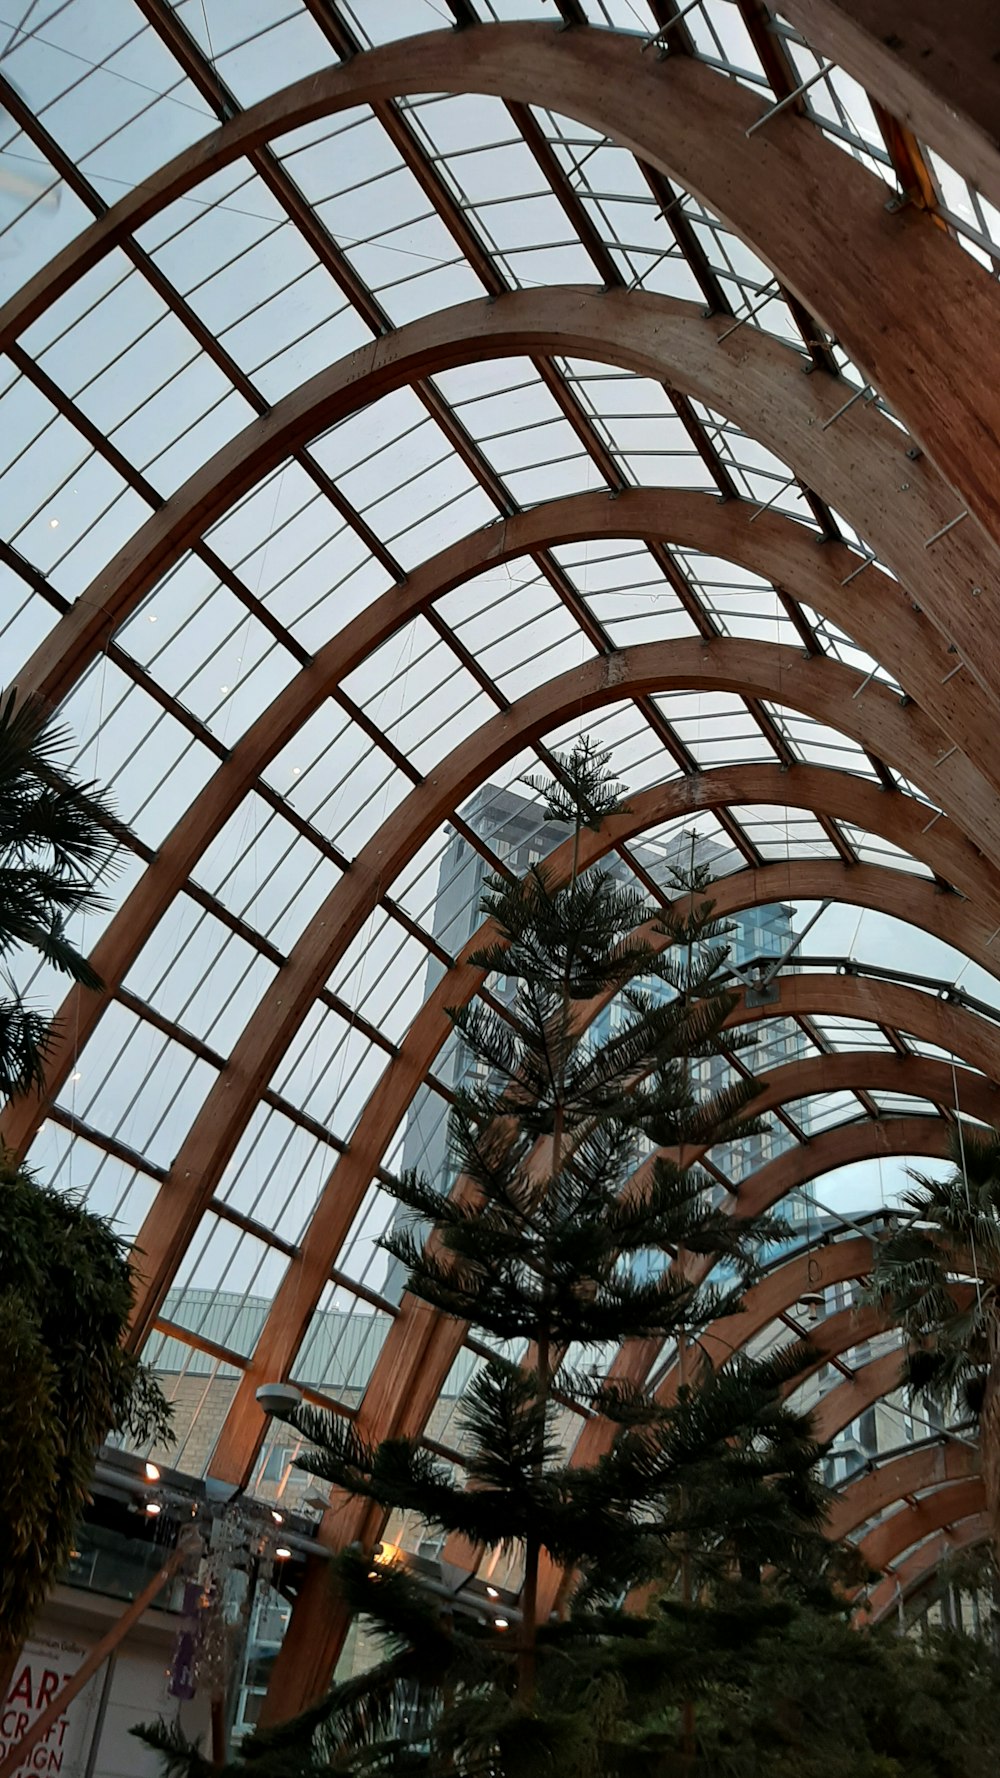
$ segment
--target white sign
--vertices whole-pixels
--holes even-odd
[[[25,1643],[0,1719],[0,1760],[18,1743],[84,1661],[87,1650],[69,1641],[36,1637]],[[100,1672],[91,1679],[16,1769],[19,1774],[60,1774],[60,1778],[82,1778],[89,1750],[92,1720],[101,1678]]]

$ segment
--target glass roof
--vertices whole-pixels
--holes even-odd
[[[813,923],[775,1015],[755,1025],[754,1067],[857,1056],[856,1081],[782,1101],[770,1150],[710,1157],[725,1181],[799,1153],[799,1235],[816,1239],[896,1202],[909,1161],[939,1167],[954,1095],[905,1088],[906,1061],[988,1071],[993,1050],[968,1034],[996,1018],[997,894],[977,900],[984,859],[941,813],[946,789],[919,730],[905,758],[882,759],[865,712],[910,703],[900,665],[878,662],[810,587],[761,570],[787,548],[841,546],[840,588],[879,551],[765,443],[666,381],[528,342],[525,350],[430,369],[330,420],[320,409],[304,444],[212,514],[101,645],[69,666],[63,705],[84,774],[110,784],[135,843],[77,939],[114,960],[100,1017],[69,1003],[70,1050],[30,1146],[33,1163],[140,1237],[209,1140],[220,1089],[244,1067],[264,1015],[340,891],[346,908],[382,837],[407,825],[418,792],[432,812],[318,969],[300,1015],[263,1059],[168,1263],[145,1343],[178,1400],[178,1468],[211,1469],[229,1403],[333,1188],[346,1178],[343,1225],[286,1368],[316,1398],[354,1412],[400,1306],[381,1249],[393,1170],[436,1152],[456,1063],[433,993],[474,929],[479,868],[523,868],[550,845],[522,778],[584,732],[598,739],[644,814],[616,851],[621,867],[662,898],[671,848],[692,831],[711,858],[748,958],[779,954],[766,910],[783,907],[789,937]],[[265,144],[197,177],[111,245],[5,341],[0,367],[0,679],[53,659],[153,514],[173,510],[199,469],[333,363],[458,305],[564,285],[649,292],[779,344],[791,364],[842,378],[841,405],[893,428],[888,404],[756,252],[692,194],[595,129],[544,107],[475,94],[417,93],[360,104],[290,130],[277,118]],[[636,53],[693,55],[771,104],[808,82],[798,107],[823,139],[900,193],[905,184],[883,116],[861,87],[753,1],[662,0],[12,0],[0,25],[0,300],[6,302],[168,163],[289,84],[397,36],[524,19],[628,33]],[[547,684],[627,648],[755,646],[844,672],[836,725],[777,695],[711,681],[620,694],[545,722]],[[1000,252],[1000,215],[930,150],[922,163],[954,245],[993,270]],[[542,714],[449,802],[430,790],[483,752],[482,731],[534,697]],[[427,1434],[446,1447],[477,1355],[465,1346]],[[252,1452],[252,1485],[272,1497],[287,1471],[280,1430]],[[60,1003],[60,980],[24,959],[20,980],[41,1005]],[[660,490],[662,526],[614,517],[641,490]],[[901,1087],[865,1087],[864,1057],[902,1063]],[[734,507],[748,538],[740,560],[725,553],[719,517]],[[907,826],[881,819],[885,790],[907,798]],[[542,509],[524,547],[507,551],[506,529]],[[973,1001],[942,1025],[943,996],[956,982]],[[410,1098],[394,1083],[416,1065]]]

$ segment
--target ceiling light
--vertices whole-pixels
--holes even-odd
[[[153,1461],[145,1461],[144,1470],[146,1480],[150,1482],[155,1482],[159,1480],[161,1472],[158,1466]]]
[[[509,1626],[509,1620],[504,1617],[496,1617],[493,1621],[496,1628],[500,1630],[506,1630]]]
[[[70,1080],[74,1082],[78,1081],[82,1078],[81,1071],[76,1070],[70,1075]]]
[[[228,685],[222,685],[220,689],[223,694],[228,694],[229,690]]]
[[[159,1515],[162,1511],[162,1505],[154,1501],[146,1502],[145,1513],[149,1516],[154,1517]]]
[[[148,621],[151,623],[155,623],[157,620],[157,615],[154,613],[148,615]]]
[[[283,1524],[284,1520],[284,1515],[280,1512],[274,1509],[271,1510],[271,1515],[273,1522],[277,1525]]]
[[[292,768],[292,774],[296,776],[300,774],[300,770],[297,766]]]
[[[280,1561],[284,1561],[291,1558],[292,1552],[290,1548],[280,1544],[275,1551],[275,1558]]]
[[[490,1599],[495,1600],[499,1599],[500,1595],[498,1590],[494,1587],[488,1584],[485,1589],[487,1595]]]
[[[257,1402],[266,1414],[287,1414],[293,1412],[302,1402],[302,1394],[293,1384],[274,1382],[262,1385],[255,1392]]]
[[[49,522],[49,528],[54,529],[58,528],[59,524],[58,518],[52,518]]]

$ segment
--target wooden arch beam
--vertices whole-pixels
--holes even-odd
[[[819,1251],[811,1250],[788,1261],[747,1293],[743,1312],[712,1325],[698,1343],[716,1369],[798,1298],[802,1291],[863,1274],[871,1258],[871,1241],[859,1237]],[[817,1174],[810,1169],[801,1176],[798,1157],[814,1147],[814,1138],[803,1149],[791,1148],[743,1182],[730,1212],[739,1219],[772,1209],[789,1192]],[[877,1311],[850,1309],[828,1317],[808,1338],[823,1361],[881,1330],[887,1325]],[[608,1371],[617,1380],[640,1383],[646,1379],[664,1343],[660,1340],[625,1341]],[[573,1453],[573,1463],[592,1463],[610,1444],[614,1429],[597,1416],[583,1427]],[[863,1410],[854,1404],[844,1419],[841,1412],[856,1401],[856,1393],[844,1394],[858,1379],[837,1386],[819,1407],[836,1398],[820,1434],[825,1441]],[[867,1380],[882,1393],[899,1383],[899,1353],[895,1353],[893,1363]],[[656,1388],[656,1399],[665,1403],[674,1399],[681,1378],[676,1364],[667,1371]],[[791,1394],[819,1367],[814,1363],[788,1385]],[[950,1066],[943,1063],[937,1090],[946,1089],[951,1076]],[[987,1085],[981,1104],[992,1108],[997,1088]],[[697,1275],[707,1277],[712,1265],[701,1261]],[[817,978],[833,985],[838,978]],[[864,1126],[840,1125],[841,1131]],[[846,1163],[832,1162],[824,1171]]]
[[[840,1489],[827,1522],[826,1533],[833,1541],[846,1538],[867,1522],[886,1512],[907,1498],[955,1481],[966,1480],[979,1474],[979,1453],[976,1447],[943,1438],[930,1445],[925,1445],[871,1465],[867,1471]]]
[[[343,678],[422,610],[476,575],[534,551],[581,540],[654,537],[730,560],[792,593],[850,635],[866,634],[870,650],[935,718],[945,735],[981,766],[987,779],[1000,787],[1000,759],[994,746],[995,720],[963,676],[954,676],[942,641],[923,615],[911,608],[889,577],[873,566],[854,578],[854,558],[844,545],[821,541],[803,525],[742,500],[719,501],[713,494],[630,488],[611,500],[604,491],[574,496],[537,507],[470,534],[415,569],[404,586],[390,588],[319,650],[312,664],[297,674],[245,733],[165,841],[101,937],[91,960],[106,989],[72,988],[58,1015],[58,1032],[46,1059],[46,1087],[41,1097],[25,1096],[5,1112],[4,1135],[7,1146],[21,1156],[117,989],[171,901],[260,774]],[[955,868],[938,859],[933,864],[938,876],[959,883]]]
[[[954,1087],[950,1064],[867,1052],[844,1052],[797,1060],[772,1071],[761,1094],[747,1109],[747,1116],[762,1115],[780,1105],[832,1090],[897,1090],[911,1097],[926,1097],[932,1105],[948,1099]],[[697,1340],[698,1347],[716,1370],[798,1300],[803,1292],[866,1274],[872,1262],[872,1241],[861,1236],[795,1255],[748,1290],[742,1312],[716,1322]],[[799,1388],[832,1355],[843,1349],[842,1340],[854,1345],[887,1325],[880,1311],[850,1309],[829,1317],[809,1336],[818,1358],[790,1384],[788,1394]],[[990,1124],[996,1120],[1000,1087],[976,1072],[955,1070],[963,1111]],[[658,1339],[625,1341],[609,1370],[610,1377],[639,1385],[646,1379],[663,1342]],[[593,1416],[582,1428],[572,1451],[573,1466],[593,1463],[612,1442],[615,1427],[601,1416]],[[769,1169],[763,1168],[741,1184],[739,1197],[728,1207],[736,1219],[761,1212],[758,1182]],[[656,1399],[664,1404],[674,1399],[681,1377],[675,1364],[656,1388]],[[700,1279],[708,1276],[712,1262],[700,1261],[693,1270]],[[643,1163],[632,1177],[638,1182],[649,1171],[651,1160]]]
[[[827,1442],[875,1403],[901,1387],[902,1355],[900,1348],[896,1347],[878,1355],[856,1370],[854,1374],[829,1390],[814,1409],[817,1435],[821,1442]]]
[[[816,1289],[865,1274],[871,1262],[872,1244],[867,1238],[858,1237],[792,1258],[747,1292],[742,1313],[716,1322],[697,1343],[715,1370],[797,1301],[803,1288]],[[811,1142],[804,1151],[792,1148],[744,1182],[754,1190],[753,1209],[745,1208],[742,1195],[731,1208],[737,1219],[771,1208],[792,1190],[818,1175],[809,1167],[803,1177],[798,1157],[812,1148]],[[609,1370],[610,1377],[639,1384],[646,1379],[664,1342],[660,1339],[624,1342]],[[582,1429],[571,1456],[574,1465],[590,1465],[611,1444],[615,1433],[611,1424],[595,1415]],[[832,1343],[821,1362],[862,1337],[854,1331],[853,1310],[825,1318],[823,1338]],[[674,1399],[680,1382],[679,1367],[672,1365],[655,1388],[656,1399],[665,1405]],[[787,1394],[797,1389],[817,1368],[815,1364],[788,1384]],[[869,1329],[882,1329],[884,1322],[869,1315]],[[699,1275],[707,1276],[711,1266],[702,1264]],[[866,1126],[840,1125],[842,1131]],[[834,1435],[826,1430],[824,1440]]]
[[[812,46],[841,66],[922,142],[926,142],[1000,208],[1000,122],[998,118],[996,70],[1000,55],[1000,18],[993,0],[966,0],[955,8],[942,7],[941,0],[781,0],[778,10],[796,25]]]
[[[862,1539],[858,1547],[870,1567],[877,1570],[886,1569],[914,1545],[947,1526],[982,1512],[986,1506],[981,1476],[974,1476],[947,1483],[920,1498],[914,1505],[902,1508],[881,1521]]]
[[[882,1307],[872,1304],[851,1305],[826,1317],[809,1333],[809,1346],[815,1357],[782,1386],[781,1394],[787,1399],[795,1395],[828,1362],[889,1332],[895,1324]],[[901,1387],[903,1350],[901,1343],[858,1368],[853,1381],[864,1379],[863,1387],[869,1398],[866,1406]],[[818,1437],[825,1441],[833,1437],[857,1415],[846,1396],[840,1393],[845,1385],[838,1385],[813,1406]],[[950,1287],[960,1305],[972,1300],[971,1285],[955,1284]]]
[[[858,1608],[856,1619],[874,1625],[882,1622],[928,1583],[946,1559],[962,1550],[971,1549],[990,1541],[990,1528],[987,1514],[979,1512],[925,1541],[902,1562],[889,1570]]]
[[[142,525],[45,638],[18,677],[19,686],[54,702],[62,699],[145,595],[207,528],[269,472],[324,428],[409,382],[472,361],[528,353],[553,353],[596,359],[667,382],[733,419],[783,459],[818,493],[845,515],[907,589],[892,600],[890,616],[912,599],[962,660],[963,695],[981,723],[983,698],[972,690],[977,681],[989,708],[1000,709],[1000,667],[982,637],[1000,628],[1000,550],[972,524],[949,529],[929,551],[925,542],[956,516],[955,497],[925,459],[912,460],[907,435],[861,401],[825,428],[844,402],[844,384],[820,374],[806,377],[801,354],[750,327],[720,341],[726,320],[707,317],[699,306],[645,293],[557,287],[511,293],[488,303],[468,303],[424,317],[341,359],[287,395],[215,453]],[[857,640],[879,659],[872,627],[880,613],[873,604]],[[972,276],[980,270],[962,254]]]
[[[809,1293],[823,1291],[836,1284],[865,1277],[871,1269],[874,1245],[868,1235],[856,1235],[803,1249],[766,1272],[762,1278],[746,1292],[740,1313],[719,1318],[698,1339],[697,1346],[716,1370],[735,1354],[743,1349],[769,1325]],[[662,1390],[667,1397],[674,1394],[678,1378],[673,1366],[663,1379]]]
[[[826,140],[815,126],[788,108],[748,136],[770,105],[693,57],[643,57],[637,36],[510,23],[403,39],[310,74],[196,143],[127,197],[51,263],[0,316],[3,325],[19,332],[118,240],[215,171],[268,140],[356,104],[421,92],[484,93],[552,109],[589,124],[687,188],[734,228],[825,326],[882,392],[959,496],[941,523],[965,506],[1000,538],[1000,498],[992,468],[1000,448],[1000,387],[976,372],[981,341],[996,337],[1000,297],[987,274],[918,212],[887,213],[884,183]]]
[[[953,1079],[950,1063],[928,1058],[867,1051],[845,1051],[802,1058],[766,1072],[763,1088],[747,1109],[747,1116],[760,1116],[802,1098],[844,1091],[892,1092],[951,1106],[956,1088],[963,1114],[992,1126],[1000,1120],[1000,1043],[989,1048],[995,1074],[992,1078],[967,1068],[957,1069]],[[652,1171],[659,1150],[638,1166],[632,1178],[639,1186]],[[772,1016],[783,1016],[784,1006],[769,1009]],[[739,1022],[747,1020],[745,1007]],[[872,1005],[881,1003],[877,996]],[[867,1016],[878,1017],[872,1010]]]
[[[860,1238],[792,1259],[747,1294],[744,1312],[714,1325],[698,1343],[716,1369],[798,1297],[812,1267],[823,1282],[857,1275],[871,1264],[871,1241]],[[901,1058],[847,1052],[833,1057],[803,1058],[774,1071],[752,1109],[755,1114],[812,1092],[826,1091],[824,1064],[832,1061],[838,1086],[849,1089],[864,1084],[878,1090],[900,1075],[892,1065]],[[881,1310],[851,1308],[828,1317],[809,1337],[817,1357],[788,1384],[785,1394],[793,1394],[830,1358],[884,1330],[887,1324]],[[765,1166],[741,1184],[740,1195],[727,1207],[738,1220],[768,1210],[799,1182],[798,1149],[786,1150],[774,1167]],[[659,1338],[624,1342],[608,1372],[618,1381],[642,1384],[664,1343]],[[570,1459],[574,1466],[593,1463],[612,1444],[614,1425],[597,1415],[588,1420],[579,1433]],[[996,1113],[997,1086],[963,1069],[960,1096],[963,1108],[990,1121]],[[947,1097],[953,1088],[951,1066],[938,1061],[926,1074],[921,1067],[908,1074],[914,1096]],[[423,1366],[422,1385],[432,1406],[464,1335],[465,1327],[457,1327],[447,1363],[435,1373],[432,1367]],[[656,1400],[665,1403],[673,1400],[679,1381],[679,1371],[674,1365],[656,1388]],[[393,1372],[396,1360],[385,1352],[377,1362],[371,1382],[378,1386],[381,1365]],[[415,1300],[405,1297],[398,1324],[404,1326]],[[701,1279],[708,1275],[712,1262],[702,1261],[694,1268]],[[240,1388],[249,1390],[249,1377],[243,1378]],[[885,1071],[878,1065],[884,1058],[891,1066]],[[898,1383],[898,1355],[892,1388]],[[804,1176],[816,1177],[811,1165]],[[865,1016],[879,1017],[871,1007]]]
[[[230,1480],[246,1480],[264,1429],[254,1396],[257,1385],[288,1374],[309,1321],[385,1151],[451,1027],[445,1008],[465,1003],[477,990],[483,976],[467,961],[485,941],[485,927],[469,940],[457,965],[434,989],[405,1037],[400,1053],[384,1071],[356,1127],[350,1148],[331,1169],[297,1256],[292,1258],[224,1424],[212,1467]],[[717,909],[722,916],[776,900],[824,894],[828,888],[863,905],[874,905],[936,931],[942,910],[960,909],[964,904],[938,894],[922,879],[879,870],[864,883],[868,867],[846,868],[831,861],[797,861],[721,879],[714,887]],[[983,1021],[912,989],[893,990],[891,997],[857,977],[786,977],[782,993],[791,982],[817,983],[807,990],[810,1012],[835,1009],[845,1016],[872,1018],[889,1006],[897,1024],[972,1061],[989,1079],[1000,1078],[1000,1040]],[[648,826],[677,810],[692,781],[684,780],[651,791],[637,797],[629,818]],[[603,842],[588,833],[583,840],[585,863]],[[885,804],[885,793],[873,792],[876,803]],[[925,845],[940,824],[919,839]],[[759,768],[741,768],[741,774],[754,774]],[[798,773],[785,774],[793,787]]]
[[[871,1265],[873,1243],[866,1237],[856,1237],[792,1257],[746,1293],[744,1312],[717,1322],[696,1344],[715,1370],[720,1368],[781,1313],[794,1305],[802,1288],[816,1289],[831,1283],[864,1276]],[[953,1442],[949,1448],[959,1455],[945,1458],[939,1444],[878,1468],[838,1492],[825,1535],[838,1540],[910,1492],[978,1472],[978,1450]],[[815,1357],[781,1388],[783,1397],[790,1398],[832,1359],[886,1331],[891,1324],[880,1309],[872,1305],[853,1305],[828,1317],[807,1335]],[[862,1367],[850,1381],[859,1383],[871,1403],[900,1387],[902,1353],[899,1347]],[[573,1467],[593,1464],[612,1444],[617,1428],[598,1416],[588,1419],[571,1452]],[[821,1399],[820,1408],[833,1401],[820,1435],[816,1405],[818,1441],[830,1442],[856,1415],[841,1385]],[[543,1609],[553,1609],[560,1584],[560,1569],[550,1563],[539,1595]],[[665,1405],[674,1402],[679,1381],[678,1369],[674,1365],[655,1391],[656,1400]],[[645,1379],[647,1364],[636,1368],[612,1367],[611,1375],[639,1384]],[[655,1342],[635,1342],[622,1346],[622,1355],[631,1349],[647,1358]],[[464,1541],[455,1539],[453,1560],[461,1566]]]
[[[394,1322],[358,1410],[358,1435],[370,1441],[419,1435],[462,1341],[455,1339],[455,1324],[415,1298],[405,1297],[403,1311]],[[787,1151],[752,1176],[754,1209],[769,1207],[791,1189],[835,1168],[882,1155],[943,1155],[947,1150],[949,1127],[943,1119],[910,1116],[844,1125],[824,1132],[804,1148]],[[293,1714],[324,1693],[350,1620],[330,1613],[328,1576],[323,1562],[309,1564],[274,1671],[264,1712],[267,1721]],[[358,1539],[365,1545],[381,1536],[385,1516],[363,1500],[337,1501],[320,1522],[319,1541],[336,1550]]]
[[[446,818],[474,790],[536,738],[592,711],[632,696],[690,689],[735,691],[797,709],[846,732],[916,782],[934,782],[943,801],[975,829],[981,850],[1000,857],[1000,805],[961,755],[934,759],[935,729],[914,706],[904,707],[893,694],[872,684],[857,698],[863,676],[836,662],[765,643],[688,640],[642,645],[592,660],[535,689],[519,703],[484,724],[473,737],[451,753],[403,801],[371,839],[310,920],[287,961],[263,995],[205,1101],[140,1231],[137,1245],[146,1258],[147,1282],[138,1318],[148,1325],[253,1111],[308,1009],[381,897]]]
[[[992,1080],[1000,1079],[1000,1027],[937,996],[898,983],[848,975],[795,974],[780,978],[780,1000],[772,1007],[747,1007],[743,1000],[726,1024],[741,1025],[772,1017],[786,1017],[808,1012],[875,1020],[965,1057]]]

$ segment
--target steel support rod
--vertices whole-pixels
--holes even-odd
[[[856,391],[827,419],[822,424],[820,430],[824,431],[830,427],[858,401],[863,398],[867,400],[874,398],[874,392],[869,384],[865,385]]]
[[[968,516],[968,509],[963,509],[961,512],[931,535],[923,544],[926,550],[950,532]]]
[[[716,343],[721,344],[733,334],[760,313],[769,303],[777,298],[780,293],[776,282],[773,289],[769,286],[762,300],[748,310],[717,337]]]
[[[862,682],[852,694],[852,701],[857,699],[871,683],[878,671],[878,663],[876,663]]]
[[[769,500],[756,508],[749,518],[748,523],[752,524],[758,518],[767,511],[787,492],[796,485],[794,479],[784,484],[781,484]]]
[[[645,54],[651,47],[664,46],[664,41],[670,31],[687,17],[691,13],[697,10],[701,4],[701,0],[689,0],[689,4],[670,19],[666,23],[656,34],[648,38],[643,44],[641,53]]]
[[[744,136],[749,139],[753,134],[805,93],[831,71],[829,64],[816,70],[814,74],[801,83],[747,128]]]
[[[869,567],[876,559],[874,554],[870,554],[862,560],[859,564],[848,576],[841,580],[840,584],[842,587],[848,585]]]

